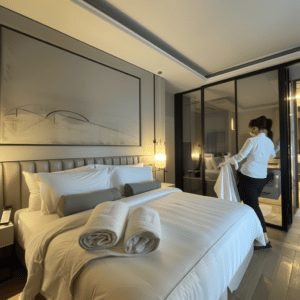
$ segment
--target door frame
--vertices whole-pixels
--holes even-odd
[[[282,203],[281,207],[282,211],[282,228],[284,231],[288,231],[288,225],[291,224],[291,192],[291,166],[290,162],[291,158],[290,151],[290,133],[289,110],[289,73],[287,68],[283,67],[278,68],[279,101],[280,123],[280,142],[281,182],[281,193]]]

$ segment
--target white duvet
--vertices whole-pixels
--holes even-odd
[[[79,232],[90,216],[90,211],[62,218],[52,222],[34,233],[26,251],[26,261],[28,272],[28,280],[20,299],[32,300],[37,293],[41,292],[47,299],[118,300],[126,300],[139,299],[143,300],[168,299],[215,300],[219,298],[229,285],[233,277],[249,251],[254,239],[263,242],[263,232],[259,221],[254,211],[246,205],[203,196],[195,195],[181,192],[177,189],[169,188],[132,197],[125,200],[130,208],[143,204],[156,210],[160,215],[162,230],[162,238],[159,248],[153,253],[138,256],[125,254],[122,240],[113,248],[95,251],[86,251],[79,246],[78,241]]]

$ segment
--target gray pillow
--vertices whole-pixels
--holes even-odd
[[[121,199],[121,191],[117,188],[112,188],[108,189],[96,191],[87,193],[75,194],[66,195],[62,195],[58,203],[57,210],[57,214],[61,217],[70,215],[87,210],[95,208],[99,204],[103,202],[116,200]]]
[[[155,179],[156,180],[142,181],[144,182],[135,183],[125,184],[124,189],[124,193],[126,197],[132,196],[135,195],[149,191],[161,188],[161,184],[159,180]]]

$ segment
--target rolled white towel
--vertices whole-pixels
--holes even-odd
[[[128,204],[121,202],[107,201],[109,202],[104,202],[96,206],[91,215],[89,219],[85,225],[79,237],[79,242],[80,246],[87,250],[98,250],[108,248],[113,246],[117,244],[120,238],[123,234],[126,226],[127,217],[128,213]]]
[[[124,244],[125,252],[131,254],[145,254],[154,251],[158,248],[160,242],[161,236],[161,231],[160,218],[158,212],[150,208],[142,206],[137,208],[131,212],[129,216],[125,233]]]

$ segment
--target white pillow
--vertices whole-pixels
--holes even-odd
[[[103,170],[89,172],[57,173],[36,173],[35,175],[37,180],[40,187],[41,196],[42,200],[45,205],[46,211],[44,211],[44,214],[49,214],[56,213],[57,206],[60,198],[63,195],[68,195],[72,194],[85,193],[107,189],[110,187],[110,178],[109,173],[107,168]]]
[[[129,167],[115,168],[112,173],[111,182],[111,186],[109,187],[116,187],[121,191],[121,195],[124,196],[124,187],[126,183],[136,183],[149,180],[153,180],[152,167],[150,166],[146,166],[148,167]]]
[[[30,193],[29,200],[29,207],[28,207],[30,211],[36,211],[41,210],[41,200],[40,187],[36,180],[35,175],[37,173],[32,173],[23,171],[24,177]],[[78,172],[91,171],[95,170],[93,163],[92,165],[88,165],[72,169],[62,171],[52,172],[55,173],[65,173]]]
[[[205,158],[205,165],[206,169],[210,170],[214,169],[212,161],[212,158]]]
[[[35,173],[31,173],[23,171],[22,173],[24,174],[25,180],[28,187],[30,193],[29,198],[29,205],[28,207],[30,211],[36,211],[41,210],[41,201],[40,188],[38,184],[35,179]]]

